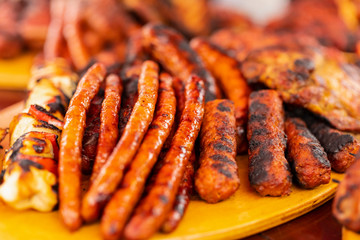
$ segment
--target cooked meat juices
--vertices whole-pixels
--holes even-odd
[[[282,102],[277,92],[273,90],[261,90],[250,94],[249,107],[249,115],[247,133],[249,144],[249,178],[251,186],[262,196],[281,196],[288,195],[291,191],[291,174],[289,164],[285,157],[286,140],[286,136],[284,132],[284,112]]]

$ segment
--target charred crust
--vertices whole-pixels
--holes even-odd
[[[226,156],[221,154],[215,154],[209,157],[210,158],[215,161],[218,161],[223,163],[232,165],[236,165],[236,162],[233,160],[232,160]]]
[[[34,127],[46,128],[58,131],[62,131],[60,129],[53,125],[41,120],[38,120],[41,124],[34,125]]]
[[[269,107],[265,104],[260,102],[261,101],[256,100],[254,101],[250,104],[249,111],[252,113],[265,112],[269,111]],[[261,94],[263,93],[258,92],[254,92],[256,93]]]
[[[54,99],[54,101],[47,104],[48,108],[49,106],[49,111],[50,113],[54,113],[58,111],[59,111],[64,117],[66,113],[66,109],[65,107],[62,103],[62,100],[60,96],[55,96]]]
[[[225,102],[220,102],[217,107],[218,110],[222,112],[231,112],[231,111],[230,107],[225,106],[224,103]]]
[[[32,145],[32,146],[36,153],[42,153],[44,150],[44,146],[42,145],[37,145],[36,144]]]
[[[162,203],[167,204],[169,201],[168,197],[164,195],[159,195],[159,198]]]
[[[221,174],[222,174],[228,178],[233,178],[233,174],[228,170],[224,164],[220,163],[213,163],[211,166],[215,169]]]
[[[248,120],[249,123],[257,122],[261,122],[266,121],[266,116],[262,114],[257,114],[253,113],[255,114],[251,114],[249,118],[249,122]]]
[[[43,169],[43,166],[41,164],[31,161],[33,160],[25,159],[21,159],[21,161],[18,161],[19,166],[25,171],[30,171],[30,167],[32,166],[39,169]]]
[[[151,124],[149,127],[149,129],[158,129],[161,127],[159,125],[155,124]]]
[[[41,106],[36,104],[32,105],[36,108],[35,109],[45,114],[50,116],[55,119],[59,121],[62,121],[60,120],[51,113]]]
[[[227,146],[222,144],[223,143],[216,142],[213,144],[213,148],[216,150],[223,151],[230,153],[234,152],[233,151],[230,147]]]
[[[315,69],[315,65],[313,61],[307,58],[302,58],[304,59],[299,59],[295,60],[294,65],[296,70],[301,71],[306,71],[311,72]]]
[[[267,167],[271,165],[271,163],[274,159],[273,153],[266,149],[266,146],[262,146],[259,150],[258,154],[257,154],[251,158],[249,166],[250,171],[249,172],[249,179],[251,184],[253,185],[257,185],[261,184],[266,181],[267,181],[268,177],[268,174]]]

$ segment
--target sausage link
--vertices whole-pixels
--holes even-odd
[[[247,133],[249,144],[249,178],[251,186],[261,195],[279,196],[288,195],[291,191],[291,174],[289,165],[285,157],[286,140],[286,136],[284,132],[284,112],[282,102],[277,92],[273,90],[261,90],[250,94],[249,107],[249,115]]]
[[[162,73],[160,77],[159,96],[155,116],[134,159],[124,177],[119,189],[109,202],[104,211],[101,221],[101,227],[102,233],[105,239],[117,239],[119,238],[124,226],[140,197],[144,188],[146,180],[150,172],[156,161],[162,147],[167,137],[174,122],[176,109],[176,101],[174,92],[171,86],[172,82],[172,78],[170,75]]]
[[[126,226],[124,232],[125,237],[132,239],[144,238],[148,238],[160,228],[170,210],[173,205],[178,189],[181,180],[187,163],[193,150],[195,141],[199,132],[204,112],[204,101],[205,93],[203,80],[192,74],[186,86],[186,102],[179,127],[176,132],[172,142],[171,147],[164,160],[164,164],[157,175],[155,180],[154,185],[148,194],[141,202],[135,211],[134,215]]]
[[[111,153],[116,144],[118,140],[118,131],[119,133],[118,125],[119,111],[121,102],[122,86],[120,78],[114,74],[110,74],[106,79],[105,96],[102,105],[100,116],[100,126],[99,133],[100,133],[97,145],[97,149],[95,161],[91,177],[92,182],[95,179]]]
[[[158,79],[158,65],[154,62],[150,61],[146,61],[143,63],[142,72],[139,81],[139,96],[126,126],[124,132],[116,146],[98,175],[93,181],[88,192],[84,196],[81,213],[84,219],[89,222],[96,220],[99,216],[102,209],[114,192],[122,179],[124,170],[130,163],[136,153],[147,130],[152,120],[157,99],[159,82]]]
[[[200,166],[196,173],[195,180],[195,187],[201,198],[210,203],[215,203],[227,199],[236,191],[239,186],[240,182],[237,171],[236,156],[236,141],[234,109],[234,104],[229,100],[214,100],[206,104],[204,119],[200,134]]]
[[[240,69],[240,63],[236,60],[229,56],[213,44],[202,38],[195,38],[190,43],[191,47],[196,51],[205,64],[206,68],[210,70],[210,71],[217,80],[227,98],[233,101],[235,105],[236,128],[237,138],[237,152],[240,153],[246,152],[248,147],[246,136],[246,127],[248,112],[248,101],[251,90],[243,76]]]
[[[194,174],[195,173],[194,166],[196,159],[196,155],[194,149],[186,166],[184,174],[180,183],[178,192],[176,196],[173,208],[168,215],[166,219],[162,225],[161,230],[166,233],[169,233],[175,230],[178,226],[183,217],[188,206],[190,202],[190,197],[193,192],[193,188]]]
[[[326,124],[316,120],[312,120],[314,121],[309,122],[309,128],[314,135],[320,142],[324,148],[327,154],[329,160],[331,164],[332,169],[338,172],[344,172],[352,165],[356,158],[355,157],[360,148],[360,144],[352,135],[338,130],[330,127]]]
[[[359,201],[360,197],[360,193],[359,189],[360,185],[360,162],[359,160],[360,156],[359,151],[355,157],[355,161],[353,165],[347,170],[343,179],[340,183],[337,190],[333,203],[332,207],[332,211],[336,219],[343,225],[349,229],[356,232],[360,231]]]
[[[148,24],[142,29],[144,47],[149,50],[152,56],[156,59],[172,74],[180,78],[185,83],[192,73],[205,80],[205,90],[206,88],[205,102],[210,101],[220,97],[220,93],[212,76],[206,69],[197,54],[192,50],[187,42],[181,34],[169,27],[159,24]]]
[[[96,96],[92,99],[88,112],[87,110],[86,119],[85,131],[84,133],[82,143],[82,156],[81,169],[83,174],[90,175],[92,171],[97,152],[97,146],[99,137],[100,129],[100,117],[101,107],[104,97],[104,90],[101,85],[100,88]]]
[[[59,186],[60,214],[62,219],[68,229],[75,230],[81,226],[82,222],[80,214],[80,205],[81,189],[80,185],[81,173],[81,157],[82,139],[84,132],[86,121],[86,111],[89,109],[91,101],[96,95],[105,76],[106,70],[102,64],[94,64],[81,79],[74,95],[70,102],[70,104],[64,120],[64,126],[61,137],[59,159]]]
[[[320,142],[314,137],[306,126],[305,122],[298,118],[287,118],[285,122],[285,132],[287,136],[287,158],[291,164],[295,174],[295,176],[300,185],[305,188],[313,188],[323,184],[329,183],[331,176],[331,166],[324,149],[320,144]]]

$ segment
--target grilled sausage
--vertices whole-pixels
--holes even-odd
[[[261,195],[281,196],[290,194],[291,178],[290,168],[284,154],[286,146],[286,136],[284,132],[284,112],[281,99],[276,91],[272,90],[261,90],[250,94],[249,107],[249,115],[247,133],[249,144],[249,178],[251,186]]]
[[[314,121],[309,122],[309,128],[324,148],[330,161],[332,169],[338,172],[345,172],[348,167],[355,161],[355,156],[360,149],[360,145],[358,141],[350,134],[342,132],[336,129],[330,127],[326,124],[322,122],[314,120]]]
[[[329,183],[331,176],[331,166],[323,147],[321,146],[319,141],[314,137],[306,126],[305,122],[298,118],[287,118],[285,122],[285,132],[287,136],[287,158],[291,164],[295,174],[295,176],[300,185],[305,188],[313,188],[323,184]]]
[[[100,133],[97,148],[96,156],[91,178],[92,180],[95,179],[111,153],[117,142],[118,138],[118,115],[120,107],[122,90],[122,86],[120,78],[114,74],[110,74],[106,79],[106,84],[104,102],[103,100],[100,118]]]
[[[145,185],[146,180],[150,172],[156,161],[162,147],[167,137],[174,122],[176,109],[176,101],[174,92],[171,86],[172,82],[172,77],[163,73],[160,77],[159,96],[154,118],[134,159],[125,175],[119,189],[112,198],[105,209],[101,221],[101,228],[103,236],[107,239],[117,239],[119,238],[124,226],[136,204],[140,198]]]
[[[206,104],[204,118],[200,134],[200,165],[195,177],[195,187],[201,198],[210,203],[215,203],[227,199],[236,191],[239,186],[240,182],[237,171],[236,156],[235,120],[234,113],[234,104],[229,100],[214,100]]]
[[[174,203],[176,194],[187,163],[193,150],[195,141],[199,132],[204,112],[204,97],[205,93],[203,80],[192,74],[186,86],[186,102],[179,127],[176,132],[172,142],[171,147],[164,160],[164,164],[157,175],[153,186],[146,197],[142,200],[135,211],[134,215],[126,226],[124,232],[125,237],[133,239],[144,238],[148,238],[160,228],[162,224]]]
[[[92,99],[88,112],[87,110],[85,129],[82,141],[82,149],[81,156],[82,154],[81,169],[82,173],[89,176],[92,172],[93,167],[97,152],[97,147],[100,131],[100,115],[102,104],[104,97],[104,90],[102,86],[100,86],[99,90],[95,97]]]
[[[251,90],[246,81],[242,75],[239,62],[226,54],[222,50],[203,38],[195,38],[190,43],[191,47],[197,52],[207,67],[220,84],[221,87],[227,98],[233,101],[235,105],[235,109],[237,141],[237,152],[242,153],[247,150],[246,126],[248,111],[248,101]]]
[[[65,116],[63,130],[60,144],[59,167],[59,192],[60,206],[59,206],[61,218],[65,225],[70,230],[76,230],[81,226],[82,222],[80,214],[80,208],[81,188],[80,184],[81,176],[81,156],[82,140],[85,128],[86,120],[86,111],[89,109],[91,101],[96,95],[105,76],[106,72],[105,66],[101,64],[94,64],[81,79],[74,95],[70,103],[69,108]]]
[[[206,69],[198,56],[190,47],[184,38],[177,32],[173,29],[161,24],[148,24],[142,29],[143,39],[143,45],[151,54],[157,60],[172,74],[180,78],[185,83],[191,74],[197,75],[205,81],[206,94],[205,98],[205,102],[213,100],[220,96],[219,90],[216,86],[215,81],[211,74]]]
[[[157,99],[158,89],[158,65],[151,61],[146,61],[143,63],[142,72],[139,81],[139,96],[126,126],[124,132],[116,146],[98,175],[93,181],[88,192],[84,196],[82,207],[82,216],[87,222],[96,220],[99,216],[102,209],[116,189],[122,179],[124,170],[130,163],[136,153],[147,130],[152,120]]]
[[[335,217],[341,224],[353,231],[358,232],[360,231],[359,203],[360,195],[359,187],[360,185],[360,162],[359,160],[360,156],[358,151],[355,157],[355,161],[353,165],[349,167],[345,174],[344,179],[340,183],[337,190],[333,203],[332,210]]]
[[[166,233],[169,233],[175,230],[178,226],[183,217],[188,206],[190,202],[190,197],[193,192],[194,180],[194,175],[195,171],[194,169],[194,165],[196,161],[196,155],[194,149],[186,166],[184,174],[180,183],[179,187],[172,210],[169,213],[161,227],[161,230]]]

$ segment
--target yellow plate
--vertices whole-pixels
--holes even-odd
[[[153,239],[232,239],[245,237],[265,230],[281,224],[297,217],[317,207],[330,199],[334,195],[337,185],[336,180],[341,180],[343,175],[332,172],[332,179],[330,183],[311,190],[306,190],[293,186],[290,196],[278,198],[279,197],[260,197],[249,185],[247,174],[247,156],[238,157],[239,167],[239,173],[241,181],[241,185],[237,192],[229,199],[220,203],[214,204],[208,204],[200,200],[192,200],[184,218],[176,231],[171,234],[156,234]],[[0,240],[6,240],[35,239],[39,240],[88,239],[101,239],[98,223],[85,226],[75,233],[70,233],[65,229],[60,221],[58,212],[46,213],[40,213],[33,211],[16,211],[0,204]],[[12,118],[10,116],[21,110],[21,105],[17,104],[0,112],[0,126],[6,126]]]
[[[352,231],[344,227],[342,229],[342,240],[360,240],[360,234]]]
[[[5,89],[24,89],[27,87],[27,83],[30,77],[30,71],[35,54],[33,53],[26,53],[18,57],[10,59],[0,59],[0,88]]]

